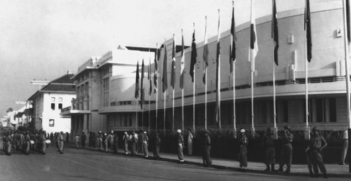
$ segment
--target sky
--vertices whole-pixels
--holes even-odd
[[[180,42],[181,28],[184,32],[185,44],[190,45],[193,28],[195,22],[196,42],[202,42],[204,37],[205,16],[207,16],[207,24],[208,38],[217,35],[218,12],[220,8],[221,24],[221,32],[227,31],[230,27],[232,0],[117,0],[0,0],[0,65],[0,116],[5,115],[8,108],[18,109],[23,105],[16,105],[14,101],[25,101],[39,89],[29,82],[34,79],[53,80],[65,74],[70,70],[76,73],[79,66],[93,56],[100,56],[118,45],[146,47],[155,47],[156,43],[161,44],[164,40],[176,35],[176,42]],[[235,17],[237,26],[249,20],[251,0],[235,0]],[[272,0],[255,0],[254,10],[257,18],[271,14]],[[278,12],[304,7],[305,0],[276,0]],[[311,0],[311,8],[316,3],[341,0]]]

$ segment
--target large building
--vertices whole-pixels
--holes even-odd
[[[138,128],[137,121],[136,112],[140,112],[141,110],[134,97],[134,93],[135,73],[131,73],[136,69],[137,60],[140,66],[143,60],[146,65],[154,59],[154,49],[118,46],[118,47],[108,52],[100,57],[93,57],[80,66],[77,73],[73,78],[76,83],[76,88],[77,98],[74,104],[67,108],[63,109],[61,114],[67,116],[71,116],[72,120],[72,134],[103,131],[104,132],[112,130],[119,131],[129,130]]]
[[[251,128],[251,119],[253,114],[256,130],[262,130],[269,126],[273,126],[273,65],[275,70],[276,83],[277,107],[277,124],[280,128],[288,124],[295,130],[303,130],[306,125],[305,99],[306,47],[306,35],[304,29],[304,8],[285,11],[278,14],[279,37],[279,66],[274,66],[273,59],[274,42],[271,37],[271,16],[257,18],[258,56],[257,54],[254,76],[254,85],[251,85],[251,64],[248,60],[248,54],[250,39],[249,22],[236,27],[236,52],[237,56],[235,72],[235,86],[230,73],[229,59],[230,31],[222,31],[220,40],[221,112],[221,128],[230,131],[233,127],[233,88],[236,94],[236,127]],[[72,110],[70,114],[74,115],[78,121],[76,128],[83,129],[108,131],[112,130],[123,131],[140,128],[153,130],[172,129],[182,128],[182,95],[179,86],[179,77],[181,53],[176,53],[176,63],[175,110],[174,119],[172,106],[173,89],[170,85],[173,39],[166,41],[168,86],[165,97],[162,88],[162,79],[164,63],[164,49],[161,49],[160,59],[158,63],[158,95],[145,96],[145,105],[142,110],[137,104],[141,101],[134,99],[135,81],[135,70],[136,60],[142,60],[129,53],[123,53],[123,58],[120,58],[122,51],[112,51],[100,58],[90,60],[80,68],[74,80],[77,80],[78,108],[76,113]],[[309,102],[309,120],[310,126],[316,126],[328,130],[338,130],[345,129],[348,124],[347,115],[346,98],[344,41],[342,4],[338,0],[325,3],[311,4],[311,14],[313,50],[313,60],[308,64]],[[185,73],[184,99],[185,129],[193,127],[193,96],[196,96],[195,117],[195,126],[197,130],[205,127],[205,113],[207,113],[207,128],[218,128],[219,124],[215,121],[216,75],[216,57],[217,37],[213,37],[208,40],[209,58],[207,92],[205,92],[205,85],[202,81],[203,73],[203,55],[204,43],[197,43],[197,63],[195,67],[195,95],[193,95],[193,84],[189,75],[191,48],[185,50]],[[251,111],[251,89],[254,86],[254,115]],[[208,97],[207,104],[207,112],[205,112],[205,93]],[[149,82],[144,80],[145,89],[149,88]],[[164,96],[167,100],[164,108]],[[192,38],[188,34],[185,38]]]
[[[28,111],[33,115],[29,115],[32,121],[32,126],[37,130],[42,129],[48,133],[53,132],[61,132],[61,131],[70,133],[71,129],[71,118],[68,116],[64,116],[60,115],[62,108],[66,107],[71,104],[72,100],[76,99],[75,85],[71,78],[75,75],[68,71],[67,74],[60,77],[50,82],[45,86],[33,94],[27,101],[32,103],[32,109]]]

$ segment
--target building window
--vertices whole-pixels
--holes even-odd
[[[58,100],[59,102],[63,102],[63,98],[61,97],[59,97]]]
[[[49,127],[54,127],[55,123],[55,120],[53,119],[49,119]]]
[[[58,105],[58,109],[60,109],[61,110],[63,106],[62,107],[62,103],[59,103]]]
[[[55,103],[51,103],[51,109],[54,110],[55,110]]]
[[[51,102],[55,102],[55,97],[51,97]]]

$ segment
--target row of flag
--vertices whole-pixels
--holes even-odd
[[[158,84],[157,86],[159,76],[158,71],[158,63],[160,60],[160,52],[163,46],[164,55],[163,64],[162,87],[163,93],[168,89],[167,64],[167,44],[165,42],[160,49],[156,49],[154,61],[154,76],[152,81],[150,61],[149,60],[148,73],[148,79],[150,83],[149,95],[157,92]],[[220,122],[220,89],[221,91],[220,82],[220,59],[221,55],[220,38],[220,14],[218,11],[218,20],[216,58],[216,121]],[[258,51],[257,34],[255,18],[253,7],[254,7],[253,0],[251,0],[250,36],[249,59],[251,63],[251,71],[255,71],[255,61]],[[276,0],[272,0],[272,16],[271,37],[274,43],[274,62],[278,67],[279,63],[278,59],[279,37],[277,15],[277,9]],[[306,32],[307,52],[307,61],[310,62],[312,58],[312,40],[311,27],[310,4],[310,0],[305,0],[304,24],[304,28]],[[233,65],[236,61],[236,40],[237,40],[235,27],[234,2],[233,3],[232,10],[231,27],[230,31],[231,35],[229,62],[230,66],[230,72],[233,72]],[[140,91],[141,103],[141,107],[143,106],[144,94],[143,82],[144,74],[144,59],[141,66],[141,78],[139,78],[139,62],[137,65],[135,87],[135,98],[138,99]],[[197,50],[195,36],[195,27],[192,35],[190,68],[189,73],[194,84],[195,78],[194,73],[197,56]],[[171,74],[170,85],[175,90],[176,78],[176,44],[173,37],[172,48]],[[180,88],[184,90],[185,61],[184,54],[184,38],[182,30],[181,43],[181,56],[179,84]],[[202,57],[204,62],[203,81],[206,85],[206,72],[207,72],[209,53],[207,41],[207,21],[206,19],[205,28],[205,35],[203,55]],[[347,34],[349,42],[351,42],[351,37],[350,28],[348,28]],[[350,14],[349,7],[349,1],[346,0],[347,6],[348,19]],[[139,79],[141,79],[140,84],[140,89],[139,86]],[[349,22],[350,18],[346,21]]]

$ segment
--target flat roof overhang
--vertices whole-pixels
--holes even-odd
[[[84,114],[89,114],[92,112],[89,110],[69,110],[71,111],[61,112],[60,115],[65,116],[75,115]]]

